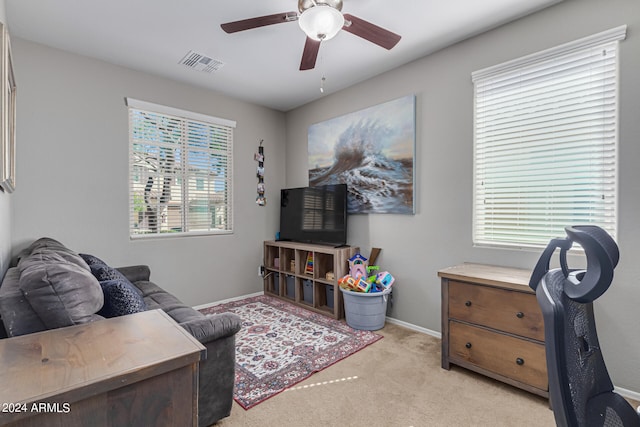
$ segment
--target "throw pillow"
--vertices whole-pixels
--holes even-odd
[[[60,257],[66,261],[77,265],[80,267],[88,270],[89,268],[86,262],[75,252],[67,248],[59,242],[50,238],[41,238],[32,243],[20,257],[18,264],[17,264],[20,270],[26,268],[24,264],[36,259],[43,261],[57,262]]]
[[[99,258],[93,255],[80,253],[79,256],[90,266],[96,264],[101,264],[106,265],[106,263]]]
[[[51,329],[89,322],[96,320],[95,313],[103,306],[103,294],[96,278],[86,269],[68,260],[59,254],[49,253],[45,256],[32,256],[21,260],[19,286],[24,296],[47,328]]]
[[[146,310],[146,305],[143,299],[134,286],[127,281],[116,279],[100,281],[104,296],[104,305],[98,314],[107,317],[115,317],[140,312]]]
[[[83,260],[88,264],[92,274],[94,275],[99,282],[111,280],[119,280],[127,283],[140,295],[142,295],[141,291],[130,282],[127,277],[118,270],[109,266],[102,260],[92,255],[84,254],[80,254]]]

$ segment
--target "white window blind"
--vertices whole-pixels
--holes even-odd
[[[617,143],[618,41],[625,38],[626,27],[621,27],[474,73],[474,207],[473,240],[475,245],[533,247],[544,247],[551,238],[565,236],[564,227],[569,225],[590,224],[601,226],[615,238],[617,230]]]
[[[197,234],[228,233],[233,232],[232,189],[233,132],[235,122],[153,104],[128,98],[130,137],[130,234],[132,238],[139,237]]]

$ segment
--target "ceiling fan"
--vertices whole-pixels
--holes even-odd
[[[230,22],[221,24],[222,29],[227,33],[233,33],[259,27],[293,21],[297,21],[307,36],[301,60],[300,70],[314,69],[321,42],[331,39],[342,29],[389,50],[399,42],[401,36],[355,16],[341,13],[343,0],[298,0],[298,12],[287,12]]]

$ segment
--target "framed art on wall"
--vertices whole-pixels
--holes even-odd
[[[0,137],[1,147],[0,170],[0,188],[7,192],[13,192],[15,189],[15,115],[16,85],[12,61],[9,34],[6,26],[0,23],[1,42],[0,42],[2,50],[1,54],[0,111]]]
[[[348,184],[348,212],[352,214],[377,213],[414,214],[414,169],[416,129],[415,120],[415,94],[400,98],[312,125],[308,128],[308,151],[309,185],[314,186],[333,184]]]

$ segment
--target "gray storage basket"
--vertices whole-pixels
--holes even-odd
[[[355,292],[340,288],[343,294],[344,300],[346,322],[350,327],[360,330],[377,330],[383,328],[385,323],[388,296],[393,289],[389,288],[382,292],[369,293]]]

